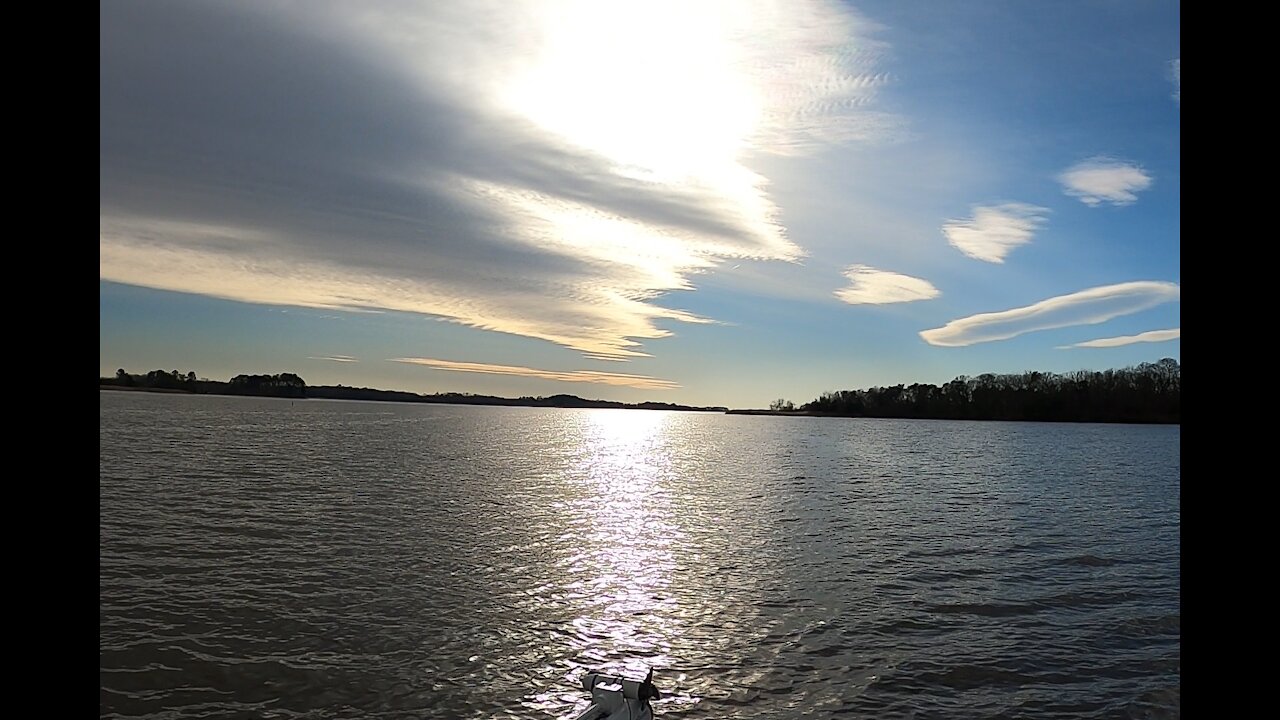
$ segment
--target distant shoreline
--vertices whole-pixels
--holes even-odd
[[[570,395],[512,398],[452,393],[424,395],[402,391],[393,391],[341,386],[307,386],[301,395],[283,395],[273,392],[227,391],[227,384],[213,381],[199,381],[194,385],[195,389],[119,385],[110,378],[100,378],[100,390],[239,397],[286,397],[293,400],[319,399],[429,404],[473,405],[507,407],[544,407],[567,408],[663,410],[685,412],[703,412],[726,413],[729,409],[724,407],[699,407],[657,402],[627,403],[612,401],[590,400]]]
[[[99,384],[100,390],[104,390],[134,392],[146,392],[176,394],[202,394],[188,390],[168,388],[155,388],[141,387]]]
[[[238,375],[226,382],[199,378],[193,372],[155,370],[139,376],[119,369],[115,377],[100,377],[101,389],[190,394],[491,406],[608,409],[637,409],[719,413],[735,415],[1048,422],[1180,425],[1180,363],[1169,357],[1155,363],[1144,363],[1128,368],[1060,374],[1031,371],[1019,374],[983,374],[976,377],[961,376],[940,386],[918,383],[854,390],[824,392],[818,399],[799,405],[779,397],[767,408],[732,409],[720,406],[692,406],[650,401],[638,403],[586,399],[566,394],[512,398],[456,392],[430,394],[339,385],[310,386],[294,373]]]
[[[520,404],[515,400],[499,403],[412,400],[389,398],[370,398],[312,397],[290,398],[268,395],[248,395],[240,393],[196,392],[183,389],[131,387],[101,384],[99,390],[194,395],[210,395],[222,397],[261,397],[296,400],[333,400],[359,402],[384,402],[417,404],[466,405],[490,407],[536,407],[566,409],[640,409],[645,410],[662,409],[685,412],[704,412],[731,415],[863,419],[936,420],[1003,422],[1059,422],[1095,424],[1180,425],[1180,421],[1168,422],[1163,421],[1103,420],[1008,420],[997,418],[888,417],[844,415],[803,410],[729,409],[715,407],[703,408],[691,407],[681,410],[638,405],[607,406],[603,407],[541,404]],[[611,401],[583,401],[605,403]]]

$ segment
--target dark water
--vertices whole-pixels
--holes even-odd
[[[586,704],[575,682],[588,666],[640,675],[651,665],[665,697],[654,706],[658,717],[707,718],[1157,718],[1178,717],[1180,692],[1179,427],[786,418],[612,410],[551,410],[204,397],[102,392],[100,396],[100,711],[103,718],[565,718]]]

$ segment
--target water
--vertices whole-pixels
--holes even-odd
[[[566,718],[587,704],[575,682],[588,667],[640,676],[652,665],[664,697],[654,705],[658,718],[864,717],[869,718],[1178,718],[1180,689],[1179,427],[761,417],[648,411],[497,408],[100,392],[100,713],[103,718]]]

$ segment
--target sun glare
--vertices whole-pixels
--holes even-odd
[[[734,18],[730,5],[679,2],[605,3],[580,0],[543,14],[542,47],[533,68],[514,79],[505,97],[514,110],[578,146],[610,158],[620,172],[660,182],[718,176],[738,159],[761,115],[760,100],[736,52]]]

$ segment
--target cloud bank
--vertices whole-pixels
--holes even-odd
[[[1073,347],[1102,348],[1118,347],[1136,343],[1153,342],[1164,342],[1180,338],[1180,328],[1150,331],[1135,335],[1104,338],[1087,341],[1068,346],[1062,346],[1058,349],[1067,349]]]
[[[1024,203],[1008,203],[994,206],[974,206],[972,218],[965,220],[950,220],[943,225],[942,232],[950,244],[969,257],[994,263],[1002,263],[1009,252],[1016,247],[1030,242],[1035,231],[1044,220],[1048,209]]]
[[[1141,168],[1133,164],[1102,156],[1082,161],[1059,174],[1058,179],[1067,195],[1078,198],[1087,205],[1096,206],[1106,202],[1119,207],[1137,201],[1136,192],[1147,189],[1152,183],[1151,177]]]
[[[880,270],[864,265],[851,265],[844,273],[850,282],[850,286],[836,291],[835,296],[848,304],[881,304],[918,301],[937,297],[941,294],[929,281],[889,271]]]
[[[122,0],[103,5],[100,20],[100,277],[104,280],[250,302],[347,310],[397,310],[439,317],[468,326],[546,340],[597,358],[618,360],[643,355],[642,343],[670,335],[661,321],[705,322],[709,319],[662,305],[664,294],[692,288],[690,276],[729,260],[795,261],[805,252],[788,238],[767,191],[768,180],[743,164],[751,154],[800,154],[831,143],[872,140],[889,131],[894,119],[874,109],[876,93],[889,79],[878,67],[882,49],[868,24],[837,3],[807,0],[781,5],[763,0],[718,3],[536,1],[452,3],[375,2],[180,3]]]
[[[979,314],[951,321],[942,327],[920,332],[921,339],[934,346],[958,347],[1007,339],[1030,332],[1078,325],[1097,324],[1121,316],[1134,313],[1165,303],[1179,301],[1181,288],[1175,283],[1154,281],[1136,281],[1092,288],[1043,300],[1032,305],[996,312]]]
[[[544,370],[518,366],[511,366],[469,362],[462,362],[428,358],[411,358],[407,357],[390,359],[394,362],[419,365],[435,369],[459,372],[503,375],[569,382],[580,382],[654,390],[678,389],[680,385],[672,381],[640,375],[585,370],[565,371]]]

